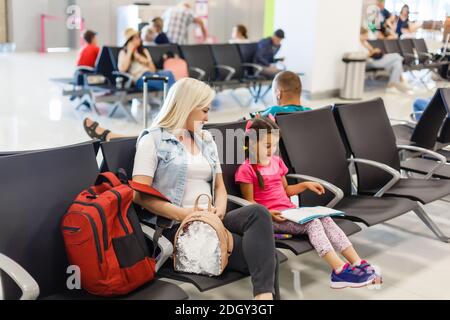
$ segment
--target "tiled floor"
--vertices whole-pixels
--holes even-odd
[[[333,290],[329,288],[329,269],[314,252],[296,257],[288,251],[284,251],[290,259],[281,266],[281,283],[283,299],[450,299],[450,245],[438,241],[412,212],[383,224],[368,228],[350,238],[361,255],[380,267],[383,273],[384,283],[381,288]],[[143,124],[134,124],[122,117],[111,119],[106,116],[110,110],[108,105],[99,105],[102,115],[98,117],[86,111],[76,111],[66,97],[61,97],[61,88],[48,80],[52,78],[70,76],[74,67],[75,53],[46,54],[21,53],[17,54],[0,54],[0,151],[36,149],[66,145],[88,140],[81,124],[82,119],[89,115],[100,121],[105,126],[123,134],[138,134]],[[371,84],[364,95],[365,100],[380,96],[384,99],[390,118],[406,119],[411,111],[412,100],[417,97],[427,97],[433,93],[416,84],[415,95],[387,95],[378,84]],[[205,293],[200,293],[191,285],[185,284],[181,285],[193,299],[251,299],[251,285],[249,278]],[[219,95],[220,106],[210,114],[210,122],[231,121],[248,114],[248,112],[264,108],[264,104],[254,105],[246,109],[239,108],[229,94],[223,93]],[[425,207],[445,231],[450,235],[450,203],[438,201]],[[304,105],[314,108],[341,101],[338,98],[316,101],[304,101]],[[132,110],[138,119],[142,119],[142,113],[137,106]],[[244,89],[236,93],[243,99],[249,98]],[[438,86],[448,86],[448,83],[439,83]],[[430,81],[429,86],[435,86],[434,82]]]

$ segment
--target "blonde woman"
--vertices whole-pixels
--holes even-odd
[[[224,184],[216,145],[209,132],[202,130],[202,125],[208,121],[208,113],[215,93],[206,83],[190,78],[185,78],[176,82],[169,91],[162,108],[150,128],[143,131],[138,139],[133,172],[133,181],[153,186],[166,196],[172,203],[165,202],[156,198],[135,193],[134,202],[155,214],[171,219],[174,223],[171,229],[165,229],[164,236],[172,241],[180,222],[193,211],[194,203],[197,196],[203,193],[210,195],[214,204],[213,211],[222,219],[224,224],[233,235],[234,245],[227,268],[241,272],[250,274],[253,286],[254,299],[271,300],[275,292],[277,263],[271,216],[267,209],[260,205],[252,205],[227,212],[227,194]],[[104,134],[104,129],[97,128],[99,134]],[[108,132],[109,138],[119,137]],[[200,206],[206,206],[206,202],[200,202]]]

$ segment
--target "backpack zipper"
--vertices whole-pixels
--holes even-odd
[[[119,221],[122,227],[126,234],[129,234],[129,231],[123,219],[121,205],[122,198],[120,193],[115,190],[110,189],[109,191],[113,193],[118,199],[118,215]]]
[[[101,221],[102,221],[103,239],[103,245],[105,252],[108,248],[108,233],[106,220],[106,216],[104,212],[102,207],[99,204],[95,203],[89,203],[77,201],[74,201],[75,204],[85,205],[88,206],[95,207],[99,213]]]
[[[80,214],[83,216],[87,218],[90,224],[94,235],[94,239],[96,247],[97,255],[98,258],[100,263],[102,263],[103,259],[100,246],[100,242],[96,224],[92,217],[91,217],[87,214],[85,212],[79,211],[71,211],[70,214]],[[63,226],[63,230],[71,230],[71,231],[75,230],[79,231],[81,229],[79,228],[67,226]]]

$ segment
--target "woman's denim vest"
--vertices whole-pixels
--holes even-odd
[[[168,198],[173,204],[181,207],[181,203],[184,195],[187,177],[187,154],[184,145],[177,140],[174,135],[162,128],[158,127],[144,130],[138,138],[138,142],[141,137],[149,133],[154,141],[157,152],[157,167],[153,178],[153,182],[152,186]],[[206,131],[202,131],[202,137],[198,134],[194,134],[194,139],[201,152],[210,165],[212,174],[211,187],[212,199],[214,203],[215,195],[216,167],[216,163],[219,163],[216,145],[210,133]]]

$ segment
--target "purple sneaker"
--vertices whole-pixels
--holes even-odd
[[[353,288],[358,288],[366,286],[373,283],[376,277],[375,274],[370,274],[358,268],[353,267],[348,263],[346,263],[343,268],[341,272],[337,273],[333,270],[331,277],[331,282],[330,286],[334,289],[338,289],[350,287]]]
[[[361,261],[360,265],[354,267],[363,271],[370,274],[374,274],[378,280],[377,282],[382,283],[382,278],[381,274],[378,274],[371,264],[365,260],[361,260]]]

